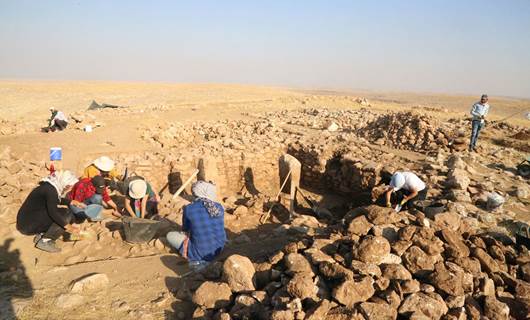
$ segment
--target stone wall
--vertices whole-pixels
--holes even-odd
[[[161,190],[168,182],[168,175],[172,172],[178,173],[183,183],[199,166],[199,161],[203,159],[205,179],[215,182],[218,188],[218,195],[220,199],[246,190],[250,194],[262,193],[271,194],[276,191],[279,186],[278,165],[278,159],[285,151],[280,148],[253,153],[248,153],[241,151],[228,150],[216,155],[181,154],[177,158],[170,155],[163,156],[155,153],[123,154],[114,157],[118,171],[122,174],[127,166],[129,174],[136,174],[145,177],[157,190]],[[94,159],[85,159],[80,167],[88,164]],[[189,185],[185,191],[190,194],[191,190]],[[163,192],[168,193],[167,186]]]
[[[370,192],[371,189],[382,182],[381,175],[386,162],[381,151],[373,150],[362,144],[352,146],[336,145],[294,144],[289,146],[288,152],[301,161],[302,165],[302,186],[321,191],[328,191],[349,195]]]

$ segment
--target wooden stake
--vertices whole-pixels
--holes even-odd
[[[198,175],[199,171],[197,168],[192,174],[182,185],[175,193],[172,197],[173,200],[180,195],[187,185]]]
[[[291,170],[290,169],[282,184],[275,198],[274,197],[274,201],[277,201],[278,197],[280,196],[281,192],[285,186],[291,174]],[[267,212],[268,213],[263,214],[261,218],[260,219],[260,223],[265,223],[268,219],[273,208],[276,203],[273,203]]]

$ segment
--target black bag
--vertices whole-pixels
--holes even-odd
[[[123,217],[122,221],[124,229],[125,239],[127,242],[134,243],[145,243],[151,240],[154,236],[158,230],[160,225],[158,221],[152,220],[133,217]]]

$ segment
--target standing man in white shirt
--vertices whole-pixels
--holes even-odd
[[[67,126],[68,125],[68,121],[64,113],[63,112],[58,110],[53,107],[50,108],[51,116],[48,128],[46,128],[45,132],[60,130],[60,131],[64,130]]]
[[[472,130],[470,143],[469,148],[469,152],[476,151],[476,144],[481,130],[485,124],[485,117],[488,113],[490,107],[488,103],[488,97],[485,93],[481,96],[481,100],[473,105],[470,113],[472,117]]]
[[[425,183],[414,173],[405,171],[399,171],[394,173],[385,194],[386,198],[386,207],[392,207],[391,198],[392,193],[396,192],[396,197],[398,200],[399,207],[404,207],[408,209],[412,208],[416,200],[426,200],[428,189]]]

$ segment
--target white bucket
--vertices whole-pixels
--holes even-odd
[[[87,132],[92,132],[92,127],[91,125],[87,125],[84,127],[84,131]]]

